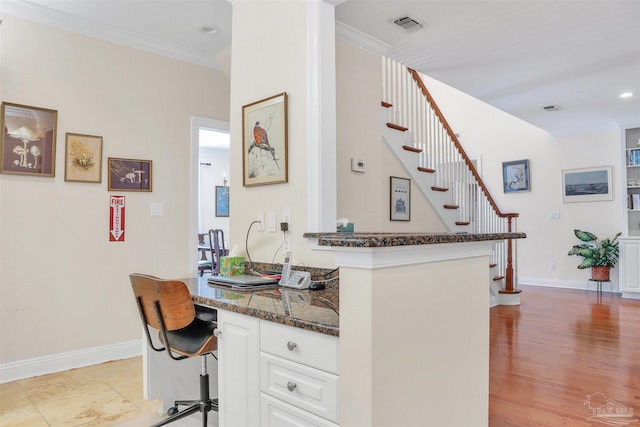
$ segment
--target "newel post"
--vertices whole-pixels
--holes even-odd
[[[520,293],[522,291],[514,289],[513,280],[513,252],[512,239],[507,239],[507,263],[505,275],[505,288],[498,292],[508,294]],[[508,232],[512,233],[512,216],[508,216]]]

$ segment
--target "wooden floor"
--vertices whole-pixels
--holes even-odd
[[[621,425],[640,426],[640,301],[624,299],[606,292],[599,296],[598,292],[526,286],[522,286],[522,304],[518,306],[499,306],[491,309],[490,347],[490,426],[588,426]],[[596,415],[594,409],[608,404],[609,413],[617,410],[618,416]]]

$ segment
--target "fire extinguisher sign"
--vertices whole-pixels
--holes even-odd
[[[110,196],[110,220],[109,241],[118,242],[123,242],[125,239],[125,196]]]

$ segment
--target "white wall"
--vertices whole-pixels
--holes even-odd
[[[461,142],[469,154],[481,155],[484,180],[502,212],[519,212],[518,230],[527,233],[527,238],[517,241],[520,283],[585,288],[590,274],[589,270],[577,270],[580,258],[566,256],[569,249],[578,242],[573,233],[575,228],[591,231],[600,237],[609,237],[622,230],[623,195],[619,185],[621,169],[620,131],[612,131],[554,138],[546,132],[431,78],[425,78],[425,85],[435,99],[455,133],[459,133]],[[613,166],[613,201],[578,203],[562,203],[562,170],[595,166]],[[502,162],[529,158],[531,188],[530,192],[504,194],[502,187]],[[550,219],[550,212],[559,212],[560,220]],[[613,270],[613,280],[617,282],[617,270]],[[555,264],[555,271],[550,270],[550,263]]]
[[[291,249],[294,254],[292,262],[321,267],[333,265],[332,253],[311,251],[302,235],[308,231],[308,198],[314,196],[307,193],[307,156],[309,148],[308,133],[310,118],[308,91],[308,75],[307,2],[267,1],[236,1],[233,7],[233,27],[231,109],[231,182],[235,183],[230,201],[231,219],[231,247],[236,243],[244,254],[246,234],[258,211],[275,212],[280,223],[284,209],[291,212]],[[288,94],[288,183],[246,187],[241,187],[243,154],[242,143],[242,106],[273,96],[283,92]],[[249,251],[252,261],[283,262],[282,250],[275,257],[282,240],[282,232],[257,231],[255,225],[249,236]]]
[[[229,80],[220,72],[25,21],[5,14],[2,18],[0,47],[2,70],[0,83],[2,101],[58,110],[56,176],[52,178],[0,174],[0,362],[4,363],[111,345],[141,338],[139,319],[130,288],[128,273],[141,272],[162,276],[185,277],[195,270],[189,263],[197,237],[189,235],[190,211],[190,121],[193,116],[229,121],[229,108],[227,100],[229,96]],[[65,131],[104,136],[102,183],[64,182],[64,163]],[[139,158],[153,160],[153,191],[149,193],[107,192],[107,157]],[[108,240],[110,194],[126,195],[126,242],[111,244]],[[164,203],[164,217],[150,217],[150,203]]]
[[[380,56],[367,52],[341,40],[336,41],[337,103],[337,154],[336,171],[337,177],[338,217],[345,217],[354,223],[354,231],[371,232],[431,232],[446,231],[446,228],[424,196],[414,184],[412,187],[411,202],[411,221],[390,221],[390,176],[409,177],[394,155],[382,139],[380,130],[381,90],[381,61]],[[350,161],[352,157],[365,159],[366,173],[352,172]]]

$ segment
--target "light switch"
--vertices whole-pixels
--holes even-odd
[[[550,212],[549,217],[550,219],[554,219],[555,220],[560,219],[560,212]]]
[[[151,203],[150,206],[150,215],[153,216],[163,216],[164,214],[164,204],[162,203]]]
[[[275,232],[276,230],[276,213],[272,211],[271,211],[267,213],[267,231],[270,232]]]

